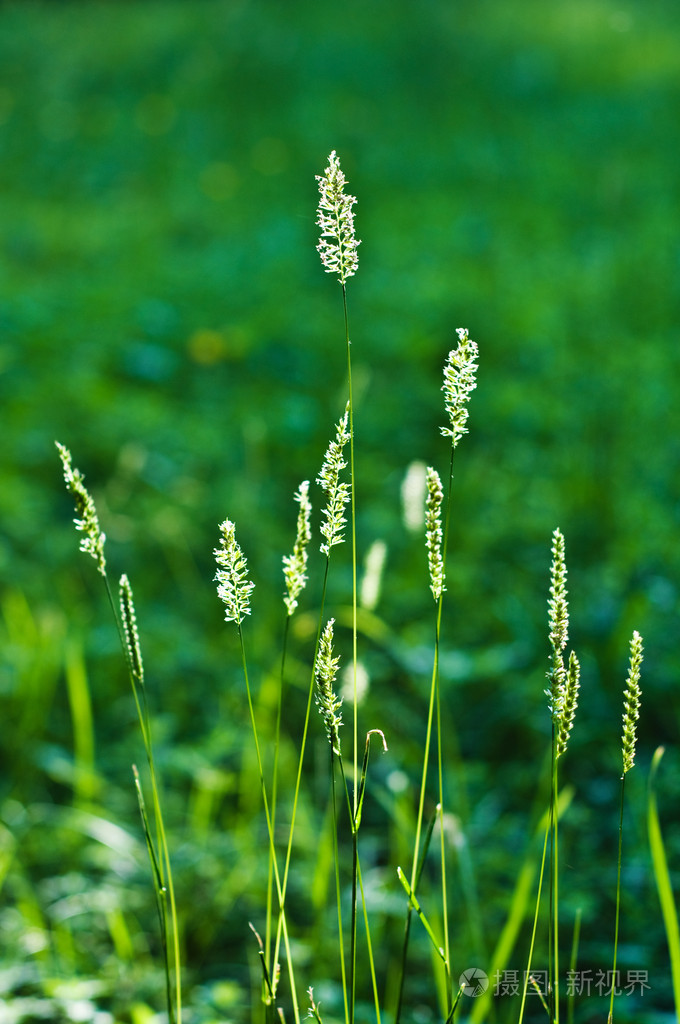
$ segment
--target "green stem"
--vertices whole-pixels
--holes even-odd
[[[413,902],[409,899],[407,910],[404,935],[402,947],[401,969],[395,1014],[395,1024],[400,1020],[402,1008],[408,950],[412,917],[414,906]],[[430,821],[423,843],[422,849],[413,884],[409,888],[409,892],[415,892],[419,884],[438,814],[440,808],[437,808]]]
[[[547,852],[548,842],[548,838],[551,831],[551,818],[549,813],[546,823],[541,863],[534,916],[527,966],[525,973],[518,1024],[522,1024],[527,994],[538,924],[540,904]]]
[[[626,776],[625,771],[621,778],[620,808],[618,848],[616,902],[614,947],[612,973],[612,980],[608,1024],[613,1021],[614,998],[616,986],[616,971],[618,947],[620,913],[621,887],[622,846],[623,824],[624,798]]]
[[[575,977],[576,966],[578,957],[578,952],[580,936],[581,919],[582,913],[581,908],[578,908],[576,912],[570,962],[570,978]],[[573,1024],[574,1011],[575,1007],[575,992],[573,986],[569,994],[568,1005],[568,1024]]]
[[[352,569],[352,655],[353,677],[353,803],[352,827],[353,839],[352,878],[351,934],[351,949],[350,1024],[354,1024],[356,975],[357,889],[358,855],[356,821],[358,806],[358,710],[357,689],[358,637],[357,618],[357,560],[355,470],[354,455],[354,420],[351,353],[346,287],[343,279],[342,284],[343,306],[347,359],[350,447],[350,474]]]
[[[160,855],[151,847],[159,875],[160,883],[157,899],[161,901],[159,907],[166,978],[166,988],[168,995],[168,1013],[170,1024],[182,1024],[181,956],[180,952],[178,918],[169,852],[161,806],[158,780],[154,761],[150,721],[145,686],[141,684],[141,699],[125,634],[120,620],[107,573],[103,576],[107,595],[126,662],[150,774],[156,842]],[[175,982],[175,996],[174,1007],[171,997],[167,912],[165,901],[165,892],[169,895]],[[147,842],[152,841],[146,822]]]
[[[309,727],[315,682],[315,671],[323,620],[330,561],[330,554],[328,554],[326,560],[315,646],[303,729],[293,801],[283,877],[280,908],[282,912],[285,899],[291,859],[294,832],[301,785],[301,779]],[[282,918],[280,915],[278,924],[273,965],[277,962],[281,938],[282,924]]]
[[[349,1013],[347,991],[347,981],[342,920],[340,868],[338,844],[338,827],[336,797],[334,754],[333,748],[331,744],[330,749],[330,759],[332,802],[334,855],[336,894],[336,900],[338,920],[339,944],[339,949],[344,1008],[346,1024],[349,1024]],[[342,767],[342,759],[339,754],[340,769],[344,780],[344,773]]]
[[[355,473],[354,456],[354,419],[351,353],[346,286],[343,280],[342,285],[343,306],[347,359],[350,447],[350,481],[352,552],[352,624],[353,636],[352,640],[353,662],[353,758],[354,786],[353,805],[355,816],[357,810],[358,748],[357,666],[358,657],[357,636],[357,560]]]
[[[247,697],[256,754],[266,821],[278,900],[281,926],[288,965],[294,1016],[296,1024],[300,1024],[299,1008],[295,984],[293,963],[289,944],[286,917],[284,907],[284,897],[276,857],[273,832],[257,729],[248,674],[244,640],[241,624],[237,623],[242,659],[242,666],[246,687]]]
[[[558,769],[556,751],[556,733],[553,725],[552,786],[551,805],[552,809],[551,818],[552,831],[551,860],[552,871],[551,882],[551,894],[552,922],[551,929],[553,958],[552,983],[549,989],[551,999],[552,1019],[555,1024],[559,1024],[559,918],[558,877],[559,857],[558,826],[559,820],[557,811],[558,791]]]
[[[290,615],[286,614],[283,637],[279,687],[276,716],[274,742],[274,758],[272,774],[272,805],[271,809],[272,823],[272,831],[275,835],[278,788],[278,770],[282,713],[283,695],[285,679],[285,669],[290,621]],[[270,846],[269,857],[267,891],[265,943],[265,963],[268,970],[272,973],[271,948],[272,914],[273,880],[273,855],[272,850]]]

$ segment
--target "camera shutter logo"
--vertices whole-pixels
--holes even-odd
[[[485,972],[478,968],[469,968],[460,975],[459,984],[464,994],[470,997],[476,997],[482,995],[488,988],[489,983],[488,978]]]

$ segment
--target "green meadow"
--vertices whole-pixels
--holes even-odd
[[[301,1019],[312,1004],[323,1022],[395,1024],[401,978],[404,1022],[605,1022],[617,916],[620,983],[613,1020],[662,1024],[680,1020],[680,949],[673,955],[672,897],[658,898],[659,846],[650,845],[650,792],[655,795],[671,893],[679,882],[680,457],[679,22],[671,0],[390,0],[190,0],[4,0],[0,11],[0,1024],[160,1024],[171,1018],[154,886],[131,765],[138,765],[154,843],[152,780],[115,621],[96,565],[81,553],[55,440],[67,447],[96,505],[113,589],[124,572],[131,579],[145,670],[144,697],[175,891],[184,1024],[297,1021],[284,952],[278,1000],[264,1004],[258,941],[277,920],[270,848],[284,865],[291,817],[296,819],[285,908]],[[342,290],[317,255],[317,179],[336,150],[355,204],[359,267],[347,285],[352,380],[353,510],[327,576],[319,531],[325,492],[315,483],[349,396]],[[479,369],[446,500],[446,585],[436,629],[423,515],[408,505],[406,485],[434,466],[447,484],[451,451],[441,374],[465,327],[479,347]],[[570,641],[580,660],[580,695],[567,750],[552,781],[548,672],[556,673],[548,606],[555,528],[565,537]],[[521,990],[531,942],[548,807],[559,864],[560,1007]],[[488,973],[489,996],[461,995],[453,1013],[437,945],[414,911],[405,971],[401,952],[409,897],[396,872],[411,876],[432,679],[436,701],[422,824],[435,821],[416,896],[435,937],[448,928],[451,993],[469,968]],[[313,699],[306,718],[322,606],[335,620],[346,788]],[[353,713],[356,675],[359,769],[367,730],[382,730],[388,750],[373,735],[357,842],[364,897],[357,897],[356,996],[348,1007],[336,908],[350,929],[353,885]],[[242,627],[223,622],[214,555],[224,521],[233,522],[254,588]],[[633,631],[645,640],[635,765],[625,777],[620,896],[617,904],[623,698]],[[299,482],[309,480],[313,511],[307,587],[287,625],[282,560],[294,547]],[[547,860],[532,963],[540,973],[555,963]],[[279,796],[271,844],[248,701],[250,697],[269,802],[276,759]],[[378,592],[361,598],[368,553],[385,554]],[[438,817],[437,724],[441,735],[443,820]],[[372,984],[362,907],[366,907],[377,982]],[[442,897],[440,847],[449,891]]]

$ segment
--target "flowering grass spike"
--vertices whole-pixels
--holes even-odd
[[[246,615],[250,614],[250,595],[255,585],[247,579],[247,562],[235,538],[235,524],[229,520],[225,520],[220,526],[221,535],[220,548],[214,550],[214,554],[219,567],[215,579],[218,584],[218,595],[226,606],[225,621],[235,621],[239,626]]]
[[[83,482],[84,478],[80,471],[72,466],[72,457],[70,451],[62,444],[55,442],[59,452],[63,467],[65,481],[68,489],[74,498],[77,516],[74,520],[77,530],[84,534],[80,544],[80,550],[94,558],[99,572],[106,578],[106,562],[104,552],[106,536],[101,530],[98,519],[94,502]]]
[[[337,674],[340,658],[333,658],[333,637],[334,619],[330,619],[326,625],[320,639],[319,648],[315,669],[316,680],[317,684],[315,700],[324,721],[329,741],[335,754],[340,756],[340,743],[338,731],[342,724],[342,720],[339,712],[343,700],[337,696],[333,688]]]
[[[135,680],[143,685],[144,681],[144,672],[132,591],[127,575],[123,574],[119,582],[119,592],[121,617],[130,667]]]
[[[467,328],[458,328],[459,343],[457,348],[450,351],[444,370],[444,381],[442,388],[445,394],[445,404],[451,426],[441,428],[442,435],[451,437],[454,449],[463,435],[468,432],[466,425],[469,413],[467,407],[471,393],[476,387],[476,379],[478,352],[478,345],[469,338]]]
[[[311,538],[310,518],[311,512],[311,504],[309,500],[309,481],[302,482],[295,498],[299,505],[296,539],[292,555],[283,557],[285,583],[287,592],[283,599],[290,617],[293,613],[298,603],[297,599],[307,581],[306,570],[308,557],[307,546]]]
[[[577,707],[580,684],[580,665],[576,655],[573,650],[570,654],[566,680],[564,702],[558,730],[556,753],[557,759],[566,752],[569,736],[571,732]]]
[[[635,751],[637,738],[636,731],[636,723],[639,717],[639,713],[641,694],[639,683],[643,652],[642,638],[636,630],[632,637],[630,645],[630,657],[629,670],[624,697],[623,730],[622,740],[623,772],[624,776],[633,767],[635,759]]]
[[[320,196],[316,222],[320,230],[321,237],[317,247],[323,265],[327,273],[335,274],[343,287],[347,279],[355,274],[358,266],[357,248],[360,243],[355,236],[353,206],[356,202],[356,197],[344,193],[346,180],[335,151],[331,151],[328,164],[323,176],[316,175],[319,186]]]
[[[442,538],[441,511],[443,500],[443,490],[440,477],[435,469],[427,467],[426,530],[426,541],[430,579],[430,585],[435,601],[439,599],[445,589],[445,574],[442,553]]]
[[[321,526],[321,532],[327,541],[321,545],[321,552],[329,556],[331,547],[344,541],[342,530],[345,523],[344,508],[350,499],[350,485],[339,480],[340,472],[348,466],[343,457],[343,450],[350,437],[348,426],[349,406],[348,402],[343,416],[337,426],[335,439],[329,444],[323,465],[317,481],[327,495],[328,501],[323,513],[324,521]]]
[[[547,675],[550,685],[545,692],[549,699],[549,708],[554,722],[559,725],[564,709],[567,685],[567,672],[564,665],[563,652],[568,642],[568,611],[566,581],[567,575],[564,537],[558,528],[553,533],[550,597],[548,604],[550,629],[549,639],[552,650],[552,665]]]

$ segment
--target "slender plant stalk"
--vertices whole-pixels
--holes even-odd
[[[274,756],[272,772],[272,797],[271,801],[272,833],[276,835],[276,816],[278,797],[278,772],[286,662],[291,619],[298,605],[298,599],[307,582],[308,545],[311,539],[310,519],[311,505],[309,498],[309,480],[304,480],[294,498],[299,506],[297,520],[296,537],[292,554],[283,558],[284,574],[286,589],[284,600],[286,611],[282,642],[282,650],[274,738]],[[273,852],[271,846],[269,853],[265,945],[265,964],[276,979],[276,957],[271,961],[272,902],[274,885]],[[282,890],[284,898],[287,879],[285,875]],[[276,980],[273,989],[275,995]]]
[[[369,920],[364,891],[358,845],[358,833],[361,822],[370,750],[371,735],[378,734],[382,740],[383,750],[388,751],[384,735],[380,729],[373,729],[367,733],[361,773],[358,785],[353,787],[353,792],[357,793],[357,809],[355,814],[341,755],[338,752],[338,759],[342,774],[353,839],[353,856],[352,877],[357,879],[357,890],[361,895],[362,908],[366,935],[367,950],[377,1024],[380,1024],[381,1014]],[[355,982],[356,976],[356,937],[351,951],[354,972],[350,986],[351,997],[350,1008],[350,1020],[353,1021],[356,1002]],[[357,899],[357,891],[353,890],[352,909],[356,915]],[[356,919],[351,934],[356,936]]]
[[[553,809],[551,804],[548,814],[545,829],[535,908],[528,958],[524,979],[518,1024],[522,1024],[526,1000],[536,938],[539,916],[542,888],[544,876],[549,837],[552,830],[552,817]],[[551,791],[552,789],[552,772],[551,774]]]
[[[618,944],[620,917],[621,876],[622,854],[623,826],[624,799],[625,791],[625,773],[621,779],[618,837],[617,873],[616,896],[615,929],[612,968],[612,980],[608,1018],[608,1024],[613,1021],[614,996],[616,985],[616,970],[618,950]]]
[[[475,389],[478,351],[476,343],[470,340],[467,329],[460,327],[457,331],[459,342],[457,348],[450,351],[444,370],[445,407],[449,417],[449,426],[441,428],[441,433],[451,439],[449,473],[446,504],[445,529],[442,534],[441,513],[443,490],[438,473],[431,466],[427,471],[426,541],[431,590],[436,604],[434,653],[416,828],[410,887],[411,892],[415,894],[417,870],[423,818],[433,721],[434,716],[436,733],[439,811],[440,817],[440,868],[442,892],[442,914],[444,938],[444,962],[448,965],[450,961],[444,818],[442,722],[439,676],[439,653],[446,560],[452,499],[453,465],[454,451],[463,435],[467,433],[468,405],[471,393]],[[402,966],[394,1024],[399,1024],[402,1007],[406,957],[410,933],[410,917],[413,907],[409,900],[402,956]],[[447,1016],[452,1013],[453,993],[450,987],[447,996]]]
[[[238,626],[238,632],[242,658],[242,666],[246,687],[247,697],[256,754],[266,821],[268,832],[271,858],[278,897],[283,936],[288,966],[295,1022],[299,1024],[300,1018],[294,974],[294,966],[289,944],[286,918],[284,906],[284,898],[277,863],[272,822],[270,814],[257,729],[248,674],[243,632],[239,621]]]
[[[348,988],[344,944],[341,891],[340,868],[338,841],[338,826],[335,777],[335,751],[331,745],[330,752],[330,759],[333,836],[334,862],[334,868],[336,891],[336,901],[338,924],[338,941],[344,1011],[346,1024],[348,1024],[350,1017],[348,1001]]]
[[[357,598],[356,491],[354,452],[354,412],[350,339],[346,281],[356,273],[358,265],[357,249],[360,242],[355,236],[353,207],[357,198],[345,192],[346,180],[335,150],[328,157],[328,165],[323,175],[317,177],[320,195],[317,217],[321,237],[317,248],[326,272],[335,275],[342,288],[344,329],[347,358],[350,466],[352,560],[352,663],[353,687],[353,818],[356,819],[358,804],[358,716],[357,671],[358,658],[357,643]],[[356,945],[356,905],[358,874],[357,834],[353,827],[352,909],[351,928],[350,1024],[354,1022]]]
[[[256,722],[249,679],[242,623],[245,617],[250,614],[250,598],[254,585],[248,578],[247,562],[240,547],[236,541],[234,523],[227,519],[220,526],[221,537],[220,546],[213,552],[218,566],[216,577],[218,596],[225,605],[225,622],[235,621],[238,634],[244,678],[261,788],[276,888],[282,925],[283,938],[286,952],[295,1024],[299,1024],[299,1010],[292,957],[290,951],[281,882],[277,863],[273,831]]]
[[[443,586],[438,601],[436,625],[434,669],[433,673],[436,678],[436,717],[437,739],[437,759],[440,824],[440,864],[444,945],[446,963],[450,965],[450,948],[448,914],[448,889],[447,884],[444,817],[443,766],[443,754],[441,700],[441,691],[439,673],[439,656],[444,587]],[[447,556],[453,485],[453,458],[456,444],[452,443],[450,457],[444,529],[442,558],[445,566]],[[448,994],[447,1013],[453,1014],[453,993],[451,988]]]
[[[106,565],[105,548],[106,535],[101,529],[93,499],[85,487],[83,474],[72,465],[72,453],[63,445],[55,441],[62,463],[65,483],[75,502],[77,517],[74,521],[78,532],[83,533],[79,549],[93,558],[103,579],[107,596],[127,666],[150,775],[152,791],[155,840],[152,838],[138,775],[134,769],[141,815],[155,883],[155,893],[160,923],[166,985],[166,997],[170,1024],[182,1024],[181,962],[178,918],[169,852],[162,812],[159,781],[155,765],[142,659],[131,587],[125,575],[120,579],[120,615],[113,596]],[[173,949],[174,975],[174,1000],[172,992],[169,946]],[[170,903],[170,928],[168,922],[166,899],[169,895]]]
[[[570,977],[574,977],[578,960],[578,954],[582,913],[581,908],[576,911],[570,959]],[[573,987],[568,995],[567,1024],[573,1024],[573,1020],[575,1007],[575,995]]]
[[[321,552],[326,555],[325,568],[313,661],[312,665],[296,780],[283,876],[282,895],[285,901],[304,760],[315,685],[317,659],[319,654],[332,548],[343,542],[344,508],[349,499],[348,485],[341,480],[342,472],[347,466],[342,452],[349,439],[347,431],[348,407],[337,425],[335,439],[330,442],[317,481],[326,493],[327,501],[323,514]],[[274,963],[277,959],[281,936],[281,921],[278,921]],[[301,528],[299,519],[298,534],[300,538]]]
[[[660,825],[654,784],[659,765],[664,752],[664,747],[660,746],[656,750],[652,759],[648,783],[647,806],[647,821],[650,849],[655,880],[665,928],[669,953],[676,1017],[680,1022],[680,926],[678,918],[678,912]]]
[[[619,822],[615,927],[610,1004],[607,1024],[612,1024],[614,1003],[620,915],[624,796],[626,775],[634,765],[637,736],[636,724],[639,716],[641,694],[640,685],[640,673],[643,657],[642,636],[635,630],[630,643],[630,651],[629,670],[624,693],[623,730],[622,739],[622,767]]]
[[[555,1024],[559,1024],[559,838],[558,834],[559,826],[559,820],[556,812],[558,795],[558,774],[556,746],[555,724],[552,728],[553,734],[552,744],[553,748],[552,761],[553,765],[550,808],[551,834],[551,877],[550,895],[551,917],[552,926],[549,930],[549,957],[552,948],[552,956],[550,960],[552,967],[552,972],[549,982],[549,998],[551,1017]]]
[[[283,698],[285,682],[285,670],[290,622],[290,616],[287,615],[284,624],[281,661],[274,736],[274,754],[272,770],[272,786],[271,807],[272,829],[274,836],[276,833],[276,818],[278,802],[278,774]],[[274,881],[273,852],[270,845],[268,867],[265,936],[264,948],[265,952],[265,964],[270,972],[276,964],[271,958],[272,926],[272,907],[274,888]]]
[[[401,956],[401,965],[395,1013],[395,1021],[399,1021],[402,1009],[404,986],[407,969],[407,961],[413,906],[413,902],[409,899],[407,910]],[[432,816],[425,834],[415,876],[415,885],[410,885],[407,893],[416,891],[419,884],[426,858],[428,853],[435,824],[439,816],[439,806]],[[399,867],[398,872],[400,878],[404,875]]]
[[[342,281],[343,307],[347,360],[350,449],[350,475],[352,558],[352,665],[353,687],[353,761],[354,783],[354,814],[357,810],[358,760],[358,709],[357,688],[358,636],[357,625],[357,600],[358,596],[357,577],[356,503],[356,496],[354,458],[354,410],[352,380],[351,349],[349,334],[349,326],[346,283]]]

